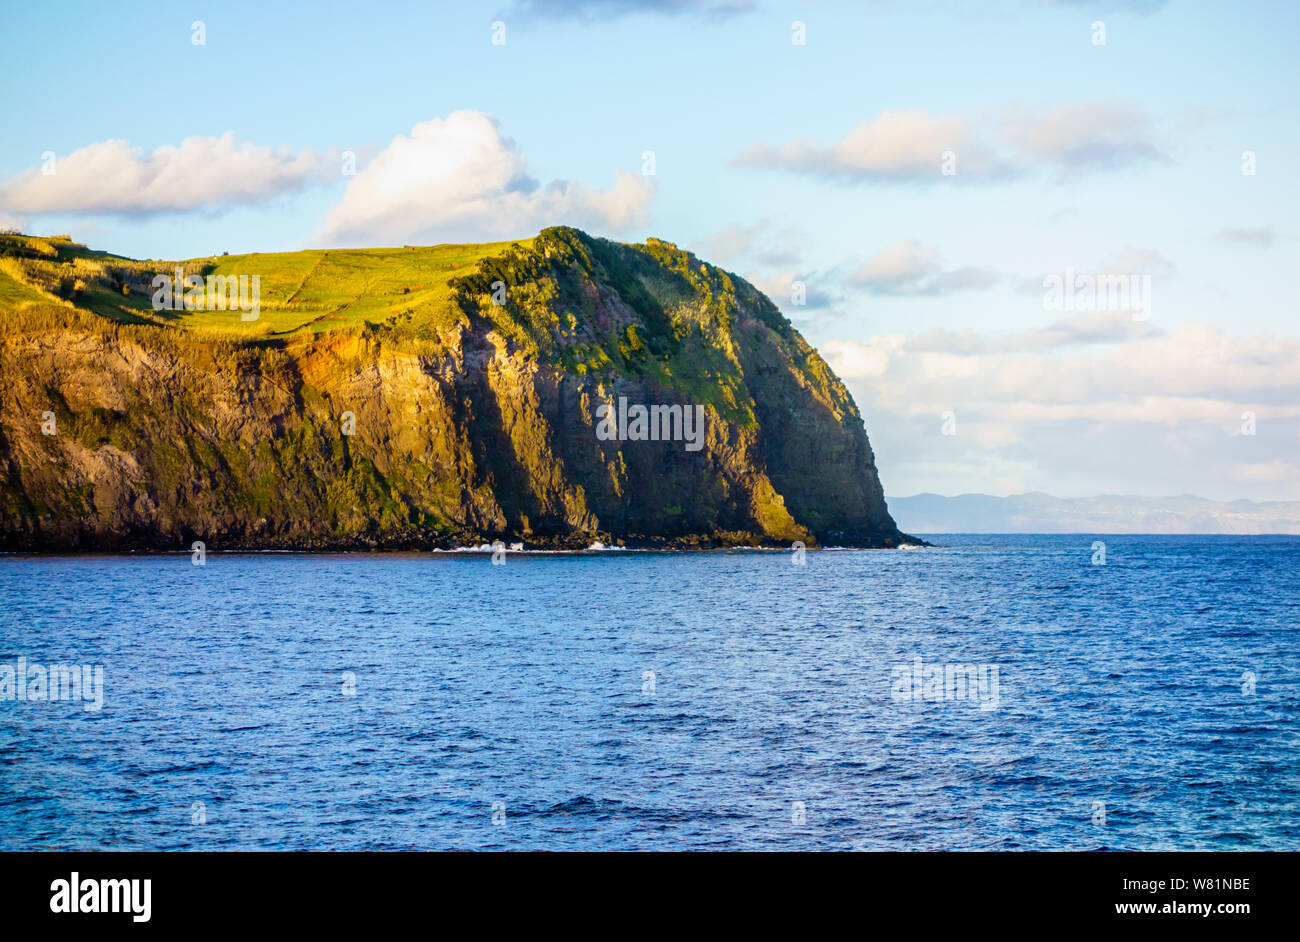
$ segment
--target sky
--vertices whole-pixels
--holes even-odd
[[[0,122],[0,226],[41,234],[66,233],[94,247],[138,258],[521,238],[558,223],[629,242],[656,236],[687,248],[762,287],[844,379],[864,416],[887,495],[1048,492],[1058,496],[1195,494],[1215,499],[1300,500],[1300,305],[1292,288],[1300,198],[1295,162],[1300,150],[1300,3],[1179,0],[984,0],[778,3],[752,0],[491,0],[485,3],[375,3],[49,3],[0,8],[6,54]]]

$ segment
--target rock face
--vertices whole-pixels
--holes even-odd
[[[560,227],[513,246],[448,280],[451,315],[441,320],[402,316],[331,331],[220,337],[184,327],[114,321],[93,308],[26,291],[11,265],[0,303],[5,325],[0,335],[0,546],[7,550],[184,549],[199,539],[211,549],[266,548],[447,547],[500,539],[533,547],[584,547],[597,540],[634,546],[817,545],[894,546],[905,540],[887,511],[863,422],[845,387],[767,298],[747,283],[661,241],[626,246]],[[597,434],[605,404],[617,418],[620,397],[629,405],[701,406],[705,427],[698,451],[681,440],[632,440],[639,431],[629,420],[622,439]]]

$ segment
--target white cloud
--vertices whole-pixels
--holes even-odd
[[[1233,336],[1207,324],[1187,323],[1163,333],[1142,324],[1127,332],[1113,315],[1087,315],[1033,331],[997,336],[931,331],[919,336],[877,335],[864,342],[834,341],[822,345],[822,354],[851,389],[863,413],[890,493],[998,491],[997,479],[1014,474],[1029,488],[1070,493],[1197,493],[1218,499],[1300,499],[1300,477],[1287,472],[1300,463],[1300,339]],[[941,414],[955,412],[957,436],[941,436]],[[1247,413],[1253,413],[1255,434],[1241,434]]]
[[[996,169],[982,147],[966,147],[973,134],[968,122],[960,117],[935,115],[926,110],[887,110],[855,127],[838,143],[827,147],[804,141],[795,141],[776,148],[762,143],[749,148],[732,161],[738,166],[775,167],[833,177],[858,180],[891,181],[940,179],[942,154],[946,151],[963,152],[962,166],[969,160],[972,172],[985,173]]]
[[[1048,164],[1067,171],[1116,169],[1145,161],[1167,162],[1168,158],[1151,142],[1149,121],[1143,114],[1126,105],[1103,102],[1054,107],[1043,114],[1015,109],[1001,120],[1002,138],[1020,153],[1022,159]]]
[[[855,126],[838,143],[823,145],[808,141],[794,141],[778,146],[756,143],[731,161],[735,166],[775,168],[853,182],[939,182],[954,178],[944,173],[945,152],[954,154],[956,179],[993,180],[1011,178],[1043,170],[1074,176],[1083,171],[1109,171],[1147,162],[1169,162],[1155,143],[1147,117],[1134,109],[1118,103],[1092,102],[1032,112],[1017,108],[978,118],[934,114],[926,110],[888,110]]]
[[[559,180],[541,186],[528,175],[525,158],[512,141],[504,137],[497,122],[486,114],[464,110],[414,126],[409,136],[399,135],[350,181],[342,201],[327,213],[314,239],[319,243],[360,245],[504,239],[529,235],[549,225],[569,224],[615,234],[644,223],[655,190],[651,180],[643,175],[619,172],[612,189],[602,190]]]
[[[831,341],[823,345],[821,352],[841,379],[870,379],[884,376],[890,367],[890,352],[902,345],[902,337],[889,337],[877,335],[869,344],[861,344],[850,341]]]
[[[901,282],[912,283],[941,270],[937,258],[937,250],[910,239],[903,239],[898,243],[878,253],[857,269],[850,277],[850,281],[857,283],[887,285]]]
[[[33,214],[53,212],[151,214],[256,203],[327,178],[329,172],[338,173],[338,157],[305,150],[295,154],[285,148],[274,149],[241,141],[233,131],[218,137],[188,137],[178,146],[162,146],[147,154],[124,140],[109,140],[89,145],[64,156],[55,155],[52,173],[46,173],[44,166],[32,168],[0,187],[0,208]]]
[[[900,296],[937,296],[950,294],[956,291],[989,288],[999,280],[999,275],[991,269],[970,266],[945,270],[936,248],[922,244],[912,239],[905,239],[879,252],[848,275],[847,282],[873,294]]]

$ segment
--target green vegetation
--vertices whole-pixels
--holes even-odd
[[[39,238],[6,233],[0,237],[0,302],[34,301],[32,291],[48,300],[67,301],[109,319],[125,323],[148,323],[223,334],[238,339],[355,329],[387,322],[403,324],[417,331],[447,327],[462,317],[450,284],[453,278],[515,245],[525,246],[532,241],[383,249],[329,250],[217,256],[176,261],[157,260],[137,261],[90,250],[66,237]],[[154,276],[161,274],[173,277],[178,267],[185,276],[259,276],[260,312],[256,320],[244,321],[237,310],[153,310]]]
[[[67,238],[0,233],[0,365],[11,393],[0,401],[0,547],[171,546],[199,537],[212,545],[309,547],[456,545],[498,534],[542,545],[586,546],[593,538],[735,544],[827,537],[843,543],[888,545],[899,537],[887,513],[860,418],[845,388],[770,301],[745,281],[661,240],[625,245],[559,226],[519,242],[217,256],[176,261],[130,259],[90,249]],[[709,442],[695,453],[674,442],[619,443],[597,439],[595,409],[619,395],[641,402],[703,405]],[[154,278],[259,278],[259,316],[244,321],[239,310],[154,309]],[[48,411],[57,419],[58,435],[41,433],[37,420]]]
[[[27,307],[48,309],[51,303],[88,312],[118,324],[155,325],[178,337],[230,342],[301,341],[322,334],[362,334],[415,350],[412,342],[437,342],[441,333],[458,324],[486,326],[523,351],[563,371],[609,383],[618,375],[636,379],[676,400],[704,404],[729,421],[752,428],[757,420],[734,344],[737,317],[746,309],[762,324],[803,349],[796,357],[814,382],[825,383],[831,376],[823,361],[805,345],[772,303],[748,284],[661,239],[632,246],[591,237],[575,229],[556,226],[530,239],[511,242],[383,249],[333,249],[280,253],[223,255],[178,261],[129,259],[88,249],[64,236],[42,238],[12,234],[0,235],[0,301],[9,330],[16,326],[15,312]],[[153,310],[154,276],[174,276],[178,267],[184,276],[258,276],[261,308],[256,320],[243,320],[238,310]]]
[[[22,308],[45,308],[48,323],[52,304],[89,312],[119,324],[152,325],[209,341],[305,340],[320,334],[364,334],[407,348],[414,341],[437,342],[442,332],[458,324],[486,326],[520,349],[563,371],[608,382],[621,375],[673,393],[673,399],[704,404],[730,421],[752,428],[756,418],[734,345],[736,320],[742,310],[801,350],[791,350],[812,382],[822,384],[833,378],[822,360],[806,346],[771,302],[751,286],[660,239],[630,246],[592,237],[575,229],[556,227],[522,241],[478,244],[213,256],[179,261],[139,261],[90,250],[64,236],[42,238],[12,234],[0,235],[0,301],[10,330]],[[261,308],[256,320],[243,320],[238,310],[153,310],[154,276],[173,276],[178,267],[184,276],[258,276]]]

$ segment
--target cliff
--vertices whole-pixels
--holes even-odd
[[[904,539],[888,513],[862,420],[844,385],[766,297],[746,282],[662,241],[628,246],[558,227],[510,244],[228,256],[175,262],[137,261],[95,252],[63,238],[0,237],[0,547],[8,550],[183,549],[199,539],[212,549],[256,548],[447,547],[500,539],[541,547],[583,547],[594,541],[656,546],[813,545],[895,546]],[[188,277],[257,275],[261,294],[256,320],[230,310],[156,308],[154,279],[178,268]],[[697,438],[659,414],[667,440],[649,440],[632,421],[637,406],[677,406],[704,419]]]

